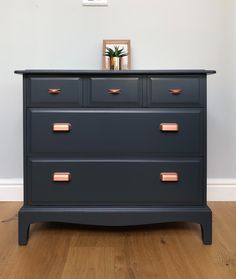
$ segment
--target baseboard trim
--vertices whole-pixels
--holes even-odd
[[[208,201],[236,201],[236,179],[208,179]],[[22,179],[0,179],[0,201],[23,201],[23,183]]]
[[[208,201],[236,201],[236,179],[209,179],[207,180],[208,184]]]
[[[21,179],[0,179],[0,201],[23,201],[23,180]]]

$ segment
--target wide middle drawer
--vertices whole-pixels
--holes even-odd
[[[141,110],[133,109],[111,110],[91,110],[75,109],[77,110],[57,109],[28,109],[28,152],[47,152],[51,153],[55,152],[103,153],[158,153],[182,156],[187,153],[200,156],[203,151],[203,111],[200,109],[145,109]]]

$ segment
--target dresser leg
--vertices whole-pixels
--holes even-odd
[[[201,224],[202,239],[203,243],[207,245],[211,245],[212,243],[212,220],[210,217],[209,220],[201,223],[200,226]]]
[[[30,223],[28,222],[27,221],[24,215],[20,212],[18,216],[18,239],[19,245],[26,245],[28,241],[29,235]]]

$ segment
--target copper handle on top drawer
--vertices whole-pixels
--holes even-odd
[[[59,88],[50,88],[49,90],[48,88],[48,93],[53,94],[59,94],[62,90]]]
[[[169,92],[174,95],[178,95],[182,93],[183,91],[183,89],[179,88],[172,88],[168,90],[170,91]]]
[[[164,132],[178,132],[179,130],[179,125],[176,123],[161,123],[160,126],[160,130]]]
[[[53,175],[53,181],[56,182],[69,182],[71,179],[71,173],[69,172],[54,172]]]
[[[160,180],[163,182],[175,182],[179,181],[178,173],[172,172],[174,173],[170,172],[164,172],[160,173]]]
[[[69,132],[71,129],[71,124],[69,123],[54,123],[52,127],[52,130],[55,132]]]
[[[115,94],[113,95],[117,94],[120,94],[121,93],[121,89],[117,88],[111,88],[113,89],[108,89],[108,93],[111,94]]]

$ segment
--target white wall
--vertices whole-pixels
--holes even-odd
[[[83,7],[80,0],[0,0],[0,125],[1,129],[0,144],[0,178],[22,178],[22,94],[21,77],[13,74],[14,69],[37,68],[88,69],[100,69],[102,61],[101,52],[103,39],[131,39],[132,45],[132,57],[134,69],[204,68],[217,70],[217,75],[209,76],[208,91],[208,178],[227,178],[236,179],[236,122],[235,111],[236,97],[236,58],[235,54],[236,42],[236,5],[234,0],[151,0],[147,1],[131,0],[109,0],[109,7]]]

